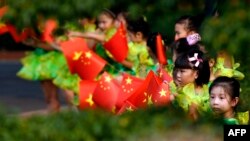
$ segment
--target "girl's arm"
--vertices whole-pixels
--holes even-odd
[[[125,60],[122,62],[121,63],[121,64],[128,68],[132,69],[133,65],[133,63],[129,61]]]
[[[198,106],[196,104],[192,103],[191,104],[189,107],[189,111],[188,115],[192,120],[196,121],[198,118],[198,112],[197,108]]]
[[[73,36],[85,38],[89,39],[93,39],[99,42],[105,42],[105,35],[101,33],[93,32],[83,32],[85,33],[77,32],[69,32],[69,36]]]
[[[31,39],[27,39],[23,41],[22,42],[22,43],[28,46],[34,47],[38,47],[46,50],[53,50],[55,49],[61,51],[60,47],[54,43],[50,43],[42,42],[36,39],[30,38]]]

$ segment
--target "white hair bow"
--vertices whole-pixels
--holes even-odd
[[[194,66],[197,67],[199,66],[200,62],[203,62],[201,58],[200,60],[198,57],[198,53],[194,53],[194,56],[189,58],[188,57],[189,62],[196,61]]]

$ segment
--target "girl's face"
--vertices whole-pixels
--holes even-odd
[[[238,101],[236,99],[232,99],[229,95],[224,89],[222,86],[215,86],[211,89],[210,98],[210,105],[212,109],[215,113],[216,114],[221,115],[225,117],[229,117],[232,116],[233,113],[233,109],[236,105]]]
[[[179,87],[182,87],[186,85],[187,84],[195,82],[195,80],[198,76],[198,74],[196,70],[190,69],[182,69],[176,68],[178,69],[174,69],[173,76],[174,74],[174,80],[175,84]]]
[[[139,43],[143,41],[142,33],[140,32],[134,33],[129,31],[128,34],[130,41],[134,42],[135,43]]]
[[[180,24],[179,23],[175,24],[175,41],[181,38],[184,38],[188,36],[188,31],[186,29],[184,24]]]
[[[109,16],[105,14],[101,14],[98,19],[99,23],[98,21],[98,25],[101,30],[105,31],[113,26],[113,22],[114,22],[113,18],[112,18]]]

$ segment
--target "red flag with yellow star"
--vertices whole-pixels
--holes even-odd
[[[116,83],[107,72],[104,72],[101,77],[98,83],[94,92],[93,99],[96,104],[97,105],[101,108],[102,108],[108,111],[116,113],[115,112],[115,107],[118,95],[119,91],[120,93],[120,88],[118,87]]]
[[[94,91],[97,85],[97,82],[92,81],[88,80],[81,80],[79,83],[79,90],[80,88],[79,95],[79,106],[78,104],[79,109],[94,108],[96,107],[95,102],[94,104],[93,97]]]
[[[129,74],[125,73],[122,74],[123,78],[121,84],[121,89],[120,89],[121,91],[118,96],[116,107],[117,105],[117,108],[123,107],[122,106],[127,98],[132,94],[142,85],[144,80],[140,78],[138,78]]]
[[[164,81],[167,81],[168,83],[172,81],[173,79],[171,75],[168,73],[170,72],[168,72],[162,68],[159,68],[158,72],[158,76]]]
[[[54,41],[53,32],[57,27],[57,23],[56,20],[52,19],[50,19],[46,21],[45,24],[41,39],[43,41],[50,43]]]
[[[147,93],[145,93],[153,76],[154,76],[154,72],[152,71],[150,71],[147,76],[145,80],[144,80],[142,85],[127,99],[127,101],[134,105],[136,107],[145,107],[148,105],[148,101],[150,104],[150,100],[147,100],[151,97],[148,97]]]
[[[144,93],[147,97],[147,99],[145,99],[145,103],[146,101],[149,105],[152,104],[153,104],[157,106],[160,106],[169,104],[170,100],[170,92],[168,83],[164,83],[159,77],[154,74],[149,83],[149,86]]]
[[[75,58],[73,64],[74,62],[74,69],[73,69],[81,78],[82,79],[92,80],[96,78],[96,77],[103,69],[106,64],[106,61],[98,55],[91,50],[89,49],[86,51],[80,52],[78,53],[82,53],[79,58]]]
[[[126,112],[131,112],[136,110],[137,109],[134,105],[127,101],[126,102],[125,101],[120,109],[117,109],[116,114],[119,115],[120,115]]]
[[[117,62],[120,62],[124,61],[128,54],[128,44],[126,34],[126,30],[123,24],[121,23],[119,28],[117,29],[116,33],[112,36],[110,40],[104,43],[105,50],[106,48],[112,55]]]
[[[74,64],[74,60],[75,60],[79,59],[83,52],[84,52],[88,49],[86,41],[82,38],[74,37],[76,38],[70,38],[69,40],[61,42],[60,45],[63,53],[66,59],[69,69],[71,73],[75,73],[75,71],[73,69]]]

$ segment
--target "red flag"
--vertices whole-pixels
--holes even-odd
[[[78,104],[79,109],[94,108],[96,107],[95,102],[94,104],[93,97],[94,91],[97,85],[97,82],[86,80],[81,80],[79,84],[80,88],[79,95],[79,106]]]
[[[78,55],[75,55],[73,59],[74,61],[74,68],[73,70],[83,79],[91,80],[95,79],[97,75],[101,72],[106,64],[106,61],[103,59],[98,55],[91,50],[90,49],[84,52],[78,52],[78,54],[81,54],[79,58],[78,57],[77,59]]]
[[[136,110],[136,107],[132,104],[130,102],[126,101],[126,103],[125,101],[120,109],[117,109],[116,114],[118,115],[122,115],[120,114],[124,113],[128,111],[131,112]]]
[[[162,38],[160,34],[159,33],[156,37],[156,41],[157,53],[157,57],[160,64],[165,65],[167,64],[167,62],[165,50],[163,46]]]
[[[57,23],[54,19],[50,19],[45,22],[44,30],[42,36],[42,41],[49,42],[49,43],[54,41],[53,32],[57,27]]]
[[[71,39],[60,43],[61,48],[64,55],[67,61],[68,66],[71,73],[75,73],[75,70],[73,70],[74,66],[74,58],[76,59],[80,57],[81,54],[87,50],[88,50],[87,44],[85,40],[83,38],[79,38],[75,37],[77,38],[71,38]]]
[[[119,87],[116,84],[109,74],[106,72],[104,72],[101,77],[101,78],[98,82],[96,89],[95,89],[93,98],[95,103],[100,107],[108,111],[116,113],[115,112],[115,105],[117,100],[118,94],[120,91]]]
[[[158,71],[158,75],[163,81],[167,81],[168,83],[172,81],[173,79],[171,75],[170,76],[169,72],[165,71],[161,66],[161,69],[160,67]]]
[[[8,10],[8,6],[4,6],[0,8],[0,19],[3,15],[4,17],[4,15],[7,11]]]
[[[9,31],[7,26],[5,25],[7,24],[1,23],[0,24],[0,35],[8,32]]]
[[[112,55],[117,62],[121,62],[124,61],[127,56],[128,52],[128,44],[126,36],[126,30],[123,24],[121,23],[119,28],[117,29],[116,33],[112,36],[110,40],[105,43],[104,44],[105,49],[107,49]]]
[[[20,33],[18,33],[16,29],[13,25],[7,24],[7,27],[9,32],[15,41],[15,42],[19,42],[22,41],[28,37],[28,34],[27,30],[24,30]]]
[[[163,83],[163,82],[159,77],[154,74],[154,75],[151,79],[149,83],[149,85],[146,91],[144,92],[147,97],[145,100],[149,104],[153,104],[157,106],[165,105],[169,104],[170,100],[170,94],[169,87],[168,83]]]
[[[130,75],[126,73],[121,74],[123,75],[123,79],[121,83],[121,91],[118,96],[117,103],[116,105],[118,109],[121,108],[121,107],[130,95],[134,93],[143,83],[143,79],[138,78]]]
[[[151,80],[154,75],[153,71],[150,71],[147,76],[145,80],[144,80],[142,85],[127,99],[127,101],[134,105],[136,107],[145,107],[149,104],[146,103],[150,101],[146,99],[149,98],[146,96],[148,96],[145,92],[147,89]]]

